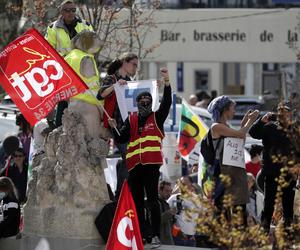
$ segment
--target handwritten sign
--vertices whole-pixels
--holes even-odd
[[[244,141],[243,139],[228,137],[224,139],[224,143],[223,158],[222,164],[236,167],[245,168],[244,148]]]

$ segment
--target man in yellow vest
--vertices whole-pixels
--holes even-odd
[[[57,50],[60,55],[65,56],[71,51],[71,39],[79,33],[84,30],[88,30],[93,31],[92,27],[87,21],[83,20],[76,16],[76,6],[74,1],[68,0],[62,2],[60,6],[60,15],[58,19],[48,26],[45,37],[48,42]],[[58,105],[55,118],[55,123],[56,127],[61,126],[62,122],[61,123],[61,118],[64,110],[68,105],[66,101],[61,101]]]
[[[136,99],[138,110],[138,114],[131,114],[125,121],[123,126],[120,130],[120,136],[114,129],[112,130],[115,140],[119,143],[127,143],[126,163],[129,173],[128,181],[136,207],[138,215],[141,233],[144,240],[151,238],[151,248],[156,248],[160,246],[160,209],[158,201],[158,183],[160,174],[159,169],[163,163],[162,150],[162,140],[164,136],[164,132],[163,125],[169,113],[172,100],[171,95],[171,87],[169,81],[169,76],[167,68],[162,68],[160,72],[164,82],[164,90],[163,97],[158,110],[155,112],[152,111],[152,95],[148,92],[143,92],[138,95]],[[144,208],[144,190],[146,191],[147,201],[147,205],[151,214],[151,229],[146,223]],[[109,119],[109,125],[113,128],[117,125],[115,119]]]
[[[87,133],[93,138],[105,137],[108,135],[106,129],[100,125],[102,114],[102,110],[100,106],[102,103],[96,97],[99,90],[99,74],[94,56],[94,54],[98,52],[101,46],[101,42],[96,33],[88,30],[84,30],[75,36],[72,40],[72,45],[73,49],[69,52],[65,59],[68,63],[75,71],[87,85],[89,89],[83,93],[77,95],[71,98],[69,105],[69,109],[80,113],[85,120],[87,124]]]

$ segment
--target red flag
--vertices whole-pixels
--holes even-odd
[[[0,82],[5,90],[10,96],[30,124],[33,125],[38,121],[47,116],[48,113],[53,110],[55,106],[58,102],[69,98],[86,90],[87,86],[81,79],[56,51],[43,37],[36,29],[31,29],[9,44],[0,52]]]
[[[134,202],[128,187],[127,181],[124,181],[119,200],[113,221],[108,240],[106,247],[106,250],[130,250],[128,249],[137,250],[143,250],[144,248],[141,236],[140,231],[137,214]]]

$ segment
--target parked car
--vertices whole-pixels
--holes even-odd
[[[0,144],[7,136],[12,135],[16,135],[18,132],[19,128],[16,124],[16,114],[20,111],[16,108],[7,106],[8,105],[0,105]]]
[[[0,105],[6,106],[8,107],[17,108],[15,104],[12,100],[10,96],[9,95],[5,95],[7,96],[3,96],[5,97],[1,100]]]

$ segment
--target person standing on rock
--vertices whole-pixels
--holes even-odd
[[[76,6],[75,2],[71,0],[67,0],[62,2],[59,7],[60,15],[57,20],[50,24],[47,28],[45,37],[48,42],[55,48],[60,55],[64,57],[72,50],[71,41],[72,38],[82,31],[85,30],[93,31],[92,25],[86,21],[76,16]],[[68,101],[62,101],[58,103],[55,119],[55,124],[57,128],[63,124],[61,119],[63,114],[64,109],[68,107]]]
[[[72,51],[64,58],[68,63],[80,77],[85,82],[89,89],[84,92],[71,97],[69,103],[69,109],[80,113],[87,125],[87,133],[93,138],[108,138],[108,130],[103,128],[101,125],[101,120],[103,111],[101,107],[102,103],[96,97],[99,90],[99,74],[94,56],[100,49],[102,42],[95,32],[84,30],[75,36],[72,40]]]
[[[172,100],[171,95],[171,88],[169,80],[169,76],[167,68],[163,68],[160,70],[164,83],[164,92],[159,109],[155,112],[152,111],[152,95],[148,92],[141,92],[136,98],[138,110],[137,114],[132,114],[126,119],[124,124],[120,131],[120,136],[116,131],[112,130],[114,135],[115,140],[119,143],[127,143],[126,163],[129,173],[129,177],[128,181],[136,207],[138,215],[141,233],[144,240],[151,238],[151,248],[158,248],[161,244],[159,239],[160,231],[160,210],[158,200],[158,183],[160,174],[159,169],[163,163],[162,148],[162,140],[164,137],[163,125],[169,113]],[[151,229],[146,225],[144,198],[145,198],[144,189],[146,192],[147,202],[147,206],[151,214]],[[109,124],[112,128],[117,125],[115,119],[108,119]]]

